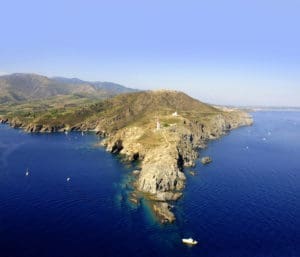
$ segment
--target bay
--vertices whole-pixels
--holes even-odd
[[[199,161],[194,169],[196,176],[190,176],[187,169],[187,184],[183,197],[176,203],[174,208],[177,219],[174,224],[162,225],[153,217],[146,200],[137,206],[128,201],[130,186],[132,166],[122,163],[117,156],[109,154],[101,147],[95,145],[100,139],[93,133],[83,135],[79,133],[29,134],[20,130],[12,129],[5,125],[0,125],[0,256],[40,256],[175,256],[226,256],[230,257],[265,256],[300,256],[300,123],[300,112],[254,112],[254,126],[240,128],[217,140],[210,142],[207,148],[201,151],[200,155],[210,155],[214,161],[204,167]],[[181,238],[190,236],[199,241],[198,246],[188,247],[181,243]],[[27,167],[30,173],[26,177]]]

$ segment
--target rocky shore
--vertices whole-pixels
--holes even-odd
[[[38,119],[29,122],[17,116],[10,118],[4,117],[0,118],[1,123],[7,123],[14,128],[21,128],[29,132],[52,132],[75,131],[95,131],[105,139],[101,142],[109,152],[122,155],[127,161],[140,161],[139,171],[134,172],[135,180],[134,187],[136,192],[140,193],[151,202],[152,208],[162,223],[172,222],[176,219],[172,209],[172,203],[180,198],[186,185],[186,177],[184,173],[184,168],[194,166],[200,149],[206,147],[208,141],[219,138],[235,128],[251,125],[253,121],[248,113],[232,109],[219,109],[202,103],[180,92],[172,91],[157,91],[153,92],[144,92],[120,96],[106,102],[105,106],[94,106],[86,112],[91,114],[78,122],[65,122],[66,117],[48,122],[42,122]],[[79,110],[74,116],[82,115],[82,110]],[[137,198],[131,202],[139,202]]]

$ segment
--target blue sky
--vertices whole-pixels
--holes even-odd
[[[185,1],[168,0],[136,1],[89,1],[65,1],[61,0],[41,1],[28,0],[24,1],[9,0],[1,2],[0,24],[1,28],[0,53],[0,74],[18,72],[32,72],[52,76],[77,77],[88,80],[114,81],[127,86],[143,89],[155,89],[164,88],[181,90],[203,101],[220,104],[253,105],[281,105],[300,106],[300,35],[299,31],[300,17],[300,1],[281,0],[239,1],[235,0]]]

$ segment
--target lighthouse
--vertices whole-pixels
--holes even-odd
[[[158,117],[157,119],[156,126],[156,130],[159,130],[160,128],[160,123]]]

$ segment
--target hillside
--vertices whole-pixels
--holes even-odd
[[[137,203],[141,197],[150,200],[154,211],[162,222],[171,222],[176,219],[170,208],[170,201],[176,200],[181,197],[185,184],[186,177],[183,168],[193,166],[198,156],[198,150],[206,146],[208,140],[215,139],[240,126],[252,124],[252,119],[247,113],[227,108],[217,108],[201,102],[181,92],[163,90],[158,91],[139,92],[120,95],[112,98],[90,104],[85,102],[80,106],[66,106],[57,102],[42,109],[40,103],[32,103],[28,106],[24,105],[18,109],[11,111],[0,110],[0,117],[3,122],[8,122],[11,126],[22,128],[29,132],[83,131],[93,130],[106,138],[101,142],[110,152],[121,155],[129,161],[140,161],[140,170],[135,172],[136,179],[134,185],[135,191],[130,198]]]
[[[77,79],[59,78],[49,78],[45,76],[34,74],[15,73],[15,74],[0,76],[0,104],[14,103],[42,99],[46,99],[54,96],[63,95],[76,95],[88,98],[96,98],[100,99],[110,97],[122,93],[137,91],[111,82],[88,82]]]
[[[124,127],[133,126],[144,126],[149,123],[155,126],[158,117],[163,126],[173,122],[178,122],[178,117],[174,118],[169,114],[178,111],[180,116],[196,122],[209,122],[211,117],[218,114],[227,113],[219,109],[203,103],[181,92],[164,90],[158,91],[146,91],[119,95],[113,98],[102,100],[104,101],[95,100],[93,104],[83,99],[80,105],[76,103],[80,97],[75,98],[70,96],[65,103],[65,96],[55,97],[49,98],[46,102],[39,100],[26,102],[18,105],[13,104],[4,108],[0,108],[0,115],[17,121],[24,126],[43,125],[46,130],[58,131],[63,125],[63,130],[74,130],[78,129],[87,130],[93,130],[96,128],[106,133],[113,133]],[[73,105],[72,100],[76,102]]]

